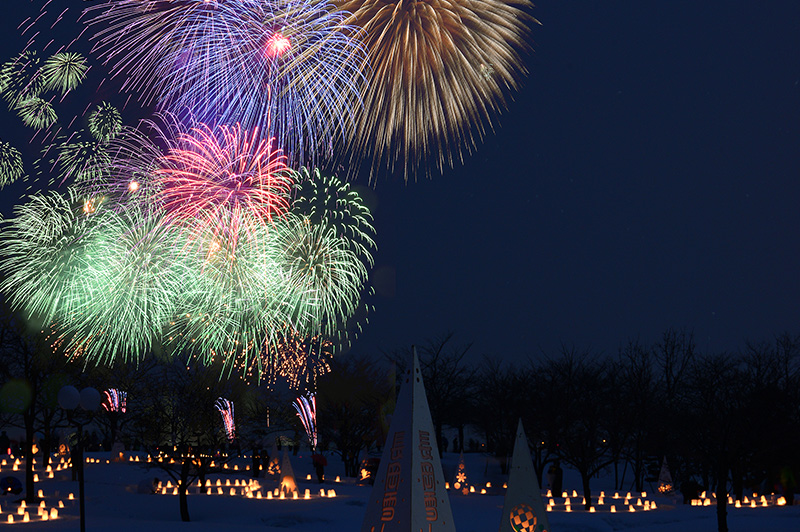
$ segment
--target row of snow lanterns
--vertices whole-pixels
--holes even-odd
[[[775,506],[785,506],[787,503],[785,497],[781,496],[775,498],[774,493],[769,499],[764,495],[759,496],[757,493],[753,493],[752,498],[744,496],[742,500],[733,500],[733,497],[729,495],[727,498],[728,505],[737,508],[751,508]],[[698,499],[691,499],[691,506],[709,506],[716,503],[716,494],[712,493],[710,497],[705,496],[707,492],[703,491]]]
[[[617,491],[611,498],[611,502],[607,505],[605,491],[601,491],[596,503],[589,508],[589,512],[592,513],[598,512],[596,507],[607,506],[610,513],[617,513],[617,506],[613,501],[622,500],[627,512],[632,513],[638,511],[649,511],[658,509],[655,501],[647,500],[647,492],[641,492],[640,496],[636,496],[636,503],[633,502],[633,497],[629,491],[623,498]],[[567,492],[562,492],[561,496],[564,500],[563,505],[558,505],[550,490],[549,489],[546,496],[549,500],[546,506],[546,511],[554,511],[563,506],[563,510],[567,512],[572,512],[572,506],[570,497]],[[576,498],[579,496],[574,489],[572,493],[572,498]],[[585,506],[586,498],[582,498],[580,507]]]
[[[59,518],[59,509],[64,509],[65,506],[63,500],[59,500],[57,504],[48,509],[45,501],[41,501],[36,507],[28,507],[23,499],[17,509],[16,513],[9,512],[4,520],[7,524],[26,523],[36,520],[30,517],[35,508],[37,521],[47,521],[54,520]],[[38,498],[44,498],[43,490],[38,490]],[[74,494],[70,493],[68,497],[69,500],[74,500]],[[3,513],[2,507],[0,507],[0,514]]]
[[[257,480],[251,479],[247,481],[235,479],[233,483],[227,478],[224,484],[219,478],[215,483],[207,479],[204,486],[199,480],[193,488],[194,492],[199,494],[204,490],[207,495],[223,495],[227,492],[231,496],[241,495],[247,498],[264,499],[290,499],[297,500],[301,498],[297,490],[282,490],[278,488],[266,492],[266,496],[262,492],[262,488]],[[166,485],[159,482],[156,489],[157,493],[178,495],[178,485],[173,485],[171,481],[167,481]],[[320,489],[318,497],[335,498],[336,494],[335,489]],[[307,500],[311,498],[311,490],[306,488],[302,497]]]

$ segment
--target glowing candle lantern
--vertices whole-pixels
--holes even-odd
[[[765,501],[763,501],[761,505],[763,506],[761,507],[767,507],[768,505],[769,504]]]
[[[598,498],[598,500],[597,504],[599,505],[603,505],[604,503],[604,499],[602,495]]]
[[[310,489],[306,488],[304,491],[304,499],[310,499]]]
[[[239,467],[238,469],[238,465],[234,465],[234,470],[237,471],[238,471]]]
[[[615,492],[613,498],[615,499],[619,499],[619,493],[617,492]]]
[[[341,482],[340,476],[337,475],[335,478],[335,482]]]
[[[449,482],[445,482],[445,489],[447,490],[451,489],[450,488]]]
[[[470,493],[475,493],[475,487],[472,485],[470,485],[469,490]]]
[[[590,508],[589,512],[591,513],[595,513],[595,509],[594,507],[590,507]]]
[[[334,498],[336,497],[336,493],[335,490],[331,489],[328,492],[328,497],[330,498]]]
[[[763,495],[762,494],[760,501],[762,504],[766,504],[767,501],[765,496]]]
[[[55,508],[51,508],[50,513],[50,519],[53,520],[58,518],[58,510]]]
[[[552,511],[552,507],[551,506],[547,506],[546,509],[546,511],[550,512]]]
[[[776,504],[779,506],[783,506],[787,504],[786,498],[782,496],[777,499]]]
[[[40,516],[41,520],[43,521],[47,521],[49,516],[48,516],[47,512],[46,512],[41,515]]]
[[[39,498],[43,498],[44,497],[43,490],[41,489],[39,489],[37,493],[37,495]],[[41,505],[44,505],[44,501],[42,501]]]
[[[640,498],[637,498],[636,505],[638,506],[642,506],[642,502]]]
[[[647,496],[646,492],[642,491],[644,492],[641,492],[641,496],[642,498],[646,498]]]
[[[586,503],[585,496],[583,499],[582,497],[581,505],[585,505]]]
[[[25,508],[24,506],[20,506],[17,510],[18,515],[23,515],[25,512]],[[24,501],[23,502],[24,504]]]
[[[239,486],[240,485],[239,483],[239,479],[235,479],[234,484],[235,486]]]
[[[311,474],[308,474],[306,478],[307,481],[310,481],[312,479]]]
[[[62,500],[59,500],[58,504],[58,508],[64,509],[62,508],[64,508],[64,504]]]
[[[649,511],[650,509],[650,501],[645,501],[643,508],[645,511]]]
[[[280,492],[279,495],[279,499],[284,500],[285,498],[285,492]]]
[[[262,495],[261,491],[257,491],[259,492],[256,492],[256,498],[258,499],[262,499]]]
[[[610,512],[612,513],[616,513],[616,507],[612,505],[610,508]]]
[[[756,508],[756,501],[754,500],[752,500],[750,505],[752,509],[753,508]]]
[[[8,517],[7,521],[9,524],[13,524],[14,522],[14,518],[12,514],[9,514]]]
[[[507,489],[508,485],[507,487],[507,483],[504,483],[503,486],[504,489]]]
[[[236,494],[237,493],[235,488],[231,488],[230,490],[230,494],[231,496],[235,496]]]
[[[548,489],[546,495],[546,497],[550,498],[552,497],[552,493],[550,489]]]
[[[326,494],[324,489],[320,489],[320,496],[325,498]]]
[[[292,498],[293,500],[297,500],[298,498],[298,493],[299,492],[296,491],[292,492]]]
[[[209,487],[207,488],[206,489],[206,494],[208,495],[212,495],[212,489],[213,488]]]
[[[566,506],[565,511],[567,512],[571,512],[572,510],[571,511],[571,506]]]
[[[601,498],[605,497],[605,492],[603,491],[601,491],[599,497]]]
[[[548,506],[555,506],[555,501],[552,499],[550,499]]]
[[[267,492],[267,499],[269,499],[269,500],[273,499],[273,495],[272,491],[268,491],[270,492]]]
[[[711,502],[710,499],[704,499],[703,504],[703,506],[710,506]]]
[[[223,494],[223,490],[222,487],[218,487],[217,489],[217,493],[218,495],[222,495]]]
[[[226,479],[225,485],[226,487],[230,487],[231,486],[230,479]]]
[[[634,512],[636,511],[634,506],[633,505],[629,505],[628,508],[629,508],[629,512]]]
[[[653,510],[657,509],[657,507],[655,501],[653,501],[652,503],[651,501],[650,509]]]
[[[178,489],[176,486],[173,490],[172,495],[178,495]]]
[[[486,488],[491,488],[491,482],[487,482],[486,484]]]
[[[705,499],[706,497],[706,491],[703,491],[700,496],[701,499]]]
[[[254,496],[252,491],[247,491],[246,494],[246,498],[253,498]]]
[[[50,471],[48,474],[48,479],[52,479],[54,478],[54,474],[53,471]]]
[[[561,497],[566,499],[567,497],[568,499],[569,495],[565,490],[564,493],[563,491]]]
[[[487,492],[485,488],[482,488],[480,493],[482,494],[486,494]]]

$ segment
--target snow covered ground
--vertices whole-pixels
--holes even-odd
[[[313,471],[308,453],[291,458],[301,493],[308,487],[314,496],[309,500],[248,499],[239,494],[230,497],[230,487],[224,489],[225,495],[189,495],[189,510],[192,522],[181,523],[177,496],[139,494],[136,487],[142,480],[156,476],[166,481],[167,477],[158,469],[148,470],[135,463],[105,463],[108,454],[91,454],[102,462],[86,465],[86,494],[87,531],[139,532],[182,531],[215,532],[228,530],[274,532],[290,530],[301,532],[332,532],[359,531],[371,488],[348,482],[327,481],[321,486],[315,482],[303,480]],[[548,513],[552,530],[578,532],[632,530],[650,532],[695,532],[716,530],[715,506],[695,507],[681,504],[680,498],[660,497],[647,493],[647,499],[657,502],[656,511],[628,513],[619,500],[616,514],[607,510],[614,492],[606,478],[593,480],[593,493],[606,492],[605,509],[590,514],[579,510],[580,497],[573,501],[573,512],[556,511]],[[457,532],[495,532],[498,528],[503,502],[502,477],[495,461],[481,454],[465,455],[468,479],[480,489],[489,480],[496,494],[462,496],[450,493]],[[69,480],[69,472],[58,472],[55,479],[42,479],[37,488],[43,490],[48,508],[64,501],[58,520],[43,522],[35,517],[36,510],[30,511],[31,522],[15,524],[15,528],[27,530],[76,530],[79,524],[78,501],[66,500],[71,491],[77,499],[78,484]],[[758,531],[793,532],[800,530],[800,506],[771,508],[729,508],[729,525],[732,532]],[[22,521],[11,496],[0,497],[0,522],[7,528],[8,513],[13,513],[16,522]],[[443,462],[446,479],[452,478],[458,459],[457,455],[446,453]],[[342,466],[337,457],[331,455],[326,473],[328,479],[342,474]],[[245,471],[230,472],[209,477],[232,482],[249,478]],[[567,470],[564,489],[580,489],[578,476]],[[337,491],[336,498],[318,497],[320,487]],[[3,466],[0,477],[12,475],[22,480],[22,472],[11,472]],[[264,492],[278,484],[274,481],[261,479]],[[241,468],[249,462],[242,459]]]

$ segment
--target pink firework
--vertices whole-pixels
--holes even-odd
[[[272,139],[262,139],[257,128],[250,132],[242,129],[240,125],[212,128],[201,124],[177,135],[176,139],[169,142],[167,153],[162,156],[156,175],[158,198],[163,206],[171,223],[200,223],[220,236],[236,236],[244,219],[255,219],[262,223],[270,223],[274,216],[284,215],[289,209],[288,198],[291,186],[284,157],[279,149],[275,148]]]

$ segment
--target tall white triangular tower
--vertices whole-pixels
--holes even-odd
[[[404,377],[382,456],[362,526],[361,532],[455,532],[455,528],[429,409],[416,350],[412,347],[413,361],[409,370]]]
[[[532,462],[526,436],[520,419],[518,423],[517,434],[513,452],[509,478],[499,532],[549,532],[550,528],[541,496],[539,483]]]

